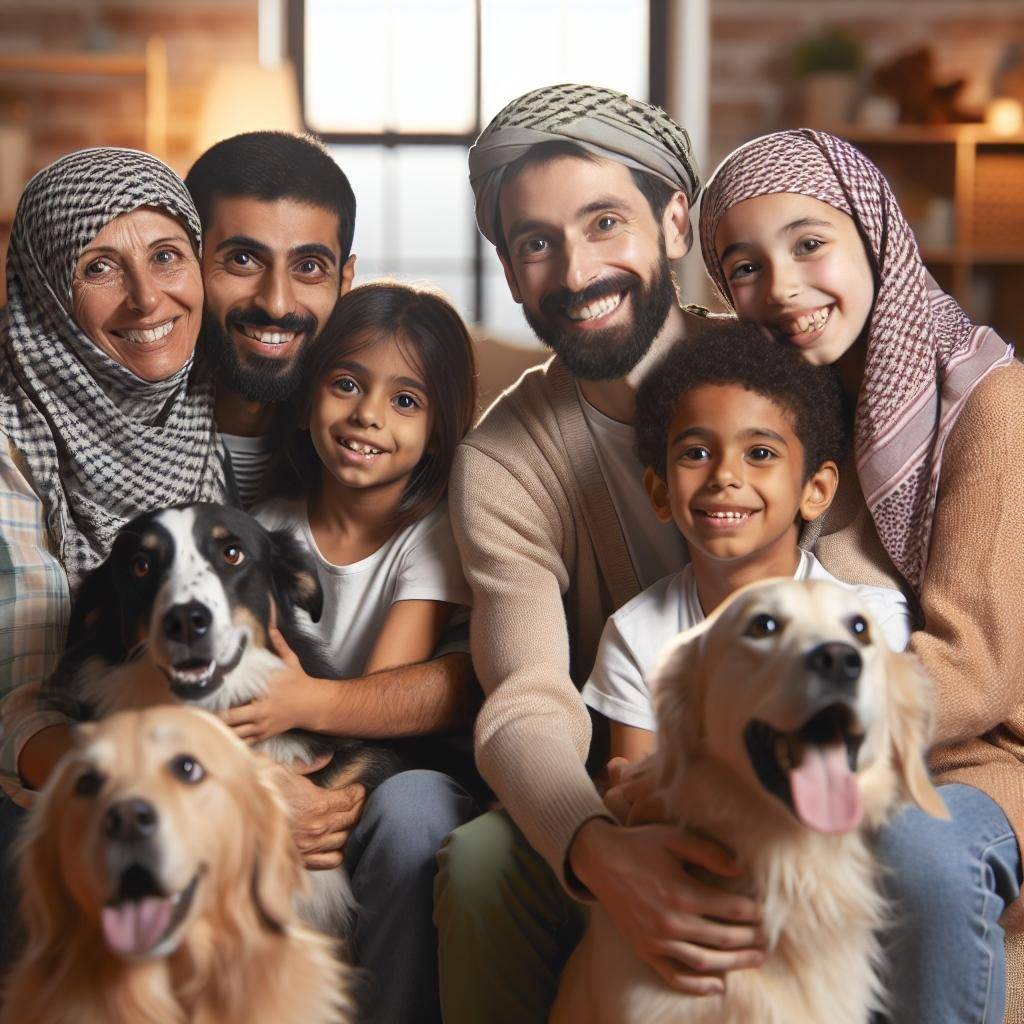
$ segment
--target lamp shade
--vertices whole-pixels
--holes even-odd
[[[262,130],[302,131],[302,124],[295,73],[291,62],[284,61],[271,69],[254,62],[226,62],[218,66],[211,75],[199,110],[194,141],[195,151],[198,155],[217,142],[240,133]]]

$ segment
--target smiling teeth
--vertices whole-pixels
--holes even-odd
[[[341,442],[343,447],[365,456],[381,455],[384,451],[365,444],[346,439]]]
[[[780,323],[781,328],[789,337],[821,329],[828,320],[834,307],[829,306],[787,321]]]
[[[730,519],[739,520],[747,517],[750,513],[746,512],[726,511],[705,511],[704,514],[710,518],[721,519]]]
[[[216,662],[212,662],[202,667],[189,669],[181,668],[173,668],[172,673],[176,682],[192,685],[203,685],[211,679],[214,673],[216,666]]]
[[[174,320],[172,319],[154,328],[148,329],[127,330],[116,332],[128,342],[139,344],[149,344],[160,340],[169,334],[174,326]]]
[[[293,332],[288,332],[262,331],[250,328],[243,328],[242,333],[251,338],[263,344],[276,346],[285,344],[293,340],[297,335]]]
[[[623,296],[619,294],[606,297],[586,305],[566,308],[566,317],[576,321],[585,321],[606,315],[619,306]]]

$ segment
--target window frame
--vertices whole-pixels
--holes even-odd
[[[481,122],[482,90],[482,40],[480,0],[475,0],[476,17],[475,24],[474,127],[466,133],[410,133],[387,131],[380,133],[352,132],[324,132],[312,130],[306,119],[305,88],[305,0],[287,0],[286,23],[286,45],[288,55],[294,66],[298,86],[300,113],[304,130],[315,135],[327,145],[361,145],[382,147],[393,150],[400,146],[456,146],[468,150],[485,126]],[[648,0],[648,102],[664,108],[668,92],[668,72],[669,0]],[[484,299],[485,247],[483,238],[474,226],[470,262],[472,270],[472,323],[482,323],[486,312]]]

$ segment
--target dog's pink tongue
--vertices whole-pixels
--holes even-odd
[[[154,897],[147,897],[140,900],[127,900],[117,906],[106,906],[102,912],[102,926],[107,943],[113,952],[123,955],[142,955],[150,951],[157,943],[167,928],[172,912],[171,900]]]
[[[862,813],[860,795],[856,780],[849,767],[845,745],[842,741],[823,747],[809,745],[805,748],[802,763],[790,772],[791,791],[797,816],[808,827],[824,833],[839,833],[849,831],[859,823]]]

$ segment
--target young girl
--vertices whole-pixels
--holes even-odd
[[[254,511],[266,528],[290,528],[313,555],[324,592],[324,611],[314,629],[336,679],[350,680],[430,658],[457,608],[463,617],[470,598],[449,524],[445,494],[454,449],[471,424],[475,406],[475,377],[470,337],[455,309],[436,295],[390,282],[355,288],[341,300],[307,355],[306,388],[291,411],[283,450],[272,472],[271,492],[280,495]],[[388,735],[386,723],[369,721],[374,715],[352,685],[330,685],[306,675],[285,649],[291,668],[289,685],[275,687],[271,696],[230,712],[230,722],[244,739],[260,740],[295,727],[340,734]]]
[[[973,325],[952,298],[941,291],[921,260],[911,231],[882,175],[862,154],[837,137],[805,129],[771,134],[742,147],[721,164],[704,194],[700,228],[705,263],[721,294],[739,315],[771,328],[813,363],[836,363],[856,408],[854,465],[840,473],[840,494],[812,537],[814,552],[829,571],[851,583],[895,583],[916,597],[923,623],[910,642],[935,682],[937,745],[931,763],[953,820],[944,823],[907,808],[879,836],[898,912],[889,952],[893,1021],[1003,1022],[1007,998],[1004,928],[1010,967],[1009,1019],[1021,1020],[1021,863],[1018,840],[1024,830],[1024,637],[1017,602],[1024,571],[1024,534],[1019,523],[1024,500],[1024,370],[994,330]]]

